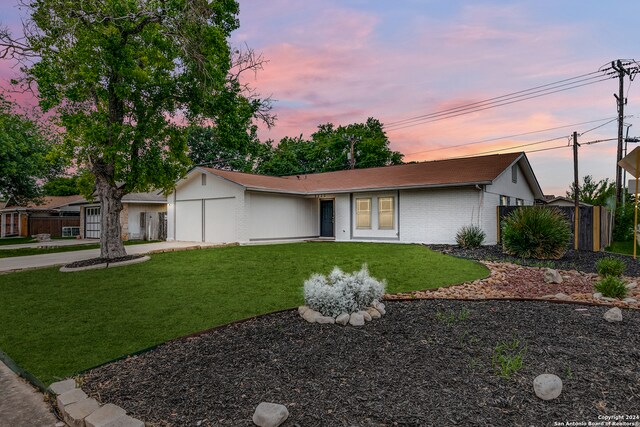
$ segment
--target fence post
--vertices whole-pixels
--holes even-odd
[[[501,238],[500,219],[500,206],[496,206],[497,227],[497,244],[500,244],[501,242]]]

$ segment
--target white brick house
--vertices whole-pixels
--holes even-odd
[[[238,242],[242,244],[266,241],[287,241],[322,237],[339,241],[381,241],[415,243],[455,243],[455,233],[463,226],[473,224],[481,226],[486,234],[485,244],[495,244],[497,235],[497,205],[532,205],[536,199],[542,199],[543,194],[525,153],[506,154],[295,176],[275,177],[196,167],[178,182],[167,200],[168,240],[220,243]]]

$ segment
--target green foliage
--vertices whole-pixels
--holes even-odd
[[[369,117],[365,123],[358,123],[336,127],[330,123],[318,126],[318,130],[312,134],[310,140],[306,140],[301,136],[293,138],[287,137],[282,139],[278,146],[266,153],[256,172],[271,175],[289,175],[344,170],[350,167],[347,155],[350,151],[350,138],[357,138],[354,146],[355,168],[363,168],[401,164],[403,155],[389,148],[389,141],[380,121]]]
[[[468,319],[471,313],[468,309],[463,308],[458,311],[451,311],[447,312],[440,311],[436,312],[435,318],[439,321],[444,322],[447,326],[451,326],[457,323]]]
[[[523,367],[523,361],[527,348],[526,344],[522,344],[519,339],[514,339],[511,341],[498,342],[493,352],[492,359],[492,367],[499,376],[508,379]]]
[[[80,178],[76,176],[70,177],[56,177],[49,180],[42,186],[42,190],[44,195],[51,196],[63,196],[74,195],[79,194],[78,179]]]
[[[605,249],[606,252],[616,253],[626,255],[633,255],[634,245],[634,241],[633,240],[629,241],[614,241],[608,246]],[[636,244],[636,253],[640,255],[640,245]]]
[[[605,258],[602,258],[596,262],[596,268],[598,272],[601,276],[610,276],[621,277],[626,267],[625,263],[621,260],[616,258],[609,257]]]
[[[61,170],[65,163],[65,158],[60,150],[54,135],[49,132],[36,122],[23,115],[16,113],[14,104],[6,100],[0,94],[0,194],[15,203],[20,204],[39,199],[42,193],[37,181],[55,176]]]
[[[464,226],[457,232],[456,237],[456,241],[458,245],[464,248],[476,248],[482,245],[486,236],[484,231],[480,227],[476,225],[470,225],[468,226]]]
[[[598,292],[602,293],[603,296],[613,298],[623,298],[627,295],[627,290],[624,281],[618,277],[612,276],[606,276],[595,284],[595,288]]]
[[[583,181],[579,188],[578,196],[580,201],[589,204],[603,206],[608,206],[610,202],[615,196],[615,182],[609,182],[608,178],[596,182],[590,174],[583,177]],[[566,192],[566,197],[572,199],[575,197],[575,185],[572,183],[569,191]]]
[[[550,259],[559,259],[565,253],[571,234],[569,223],[558,209],[544,207],[525,207],[515,210],[505,218],[502,224],[502,239],[504,253],[523,258]]]
[[[625,204],[618,206],[615,211],[615,224],[613,232],[613,241],[632,241],[634,237],[634,232],[633,228],[634,220],[634,197],[627,194],[622,197],[626,197]]]

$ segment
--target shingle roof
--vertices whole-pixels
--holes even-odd
[[[70,196],[48,196],[42,197],[41,204],[30,203],[25,206],[6,206],[5,209],[11,209],[46,210],[52,210],[69,205],[69,204],[83,200],[84,200],[83,196],[79,195],[72,195]]]
[[[140,193],[130,193],[123,196],[122,200],[123,202],[138,203],[167,203],[167,198],[164,194],[153,191],[152,192]]]
[[[522,153],[510,153],[484,156],[417,163],[373,168],[349,170],[282,177],[276,177],[226,171],[209,168],[200,168],[250,189],[305,194],[315,194],[337,192],[406,188],[441,187],[462,185],[489,184],[524,154]]]

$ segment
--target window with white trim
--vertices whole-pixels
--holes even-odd
[[[509,206],[510,199],[509,196],[504,195],[500,195],[500,205],[503,206]]]
[[[378,229],[394,229],[394,197],[379,197],[378,200],[378,223],[379,221]]]
[[[524,206],[524,200],[519,198],[516,198],[516,206]]]
[[[356,227],[359,229],[371,229],[371,198],[356,198]]]

